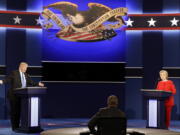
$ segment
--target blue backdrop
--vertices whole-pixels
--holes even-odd
[[[41,47],[43,47],[43,60],[62,61],[125,61],[127,67],[139,68],[143,70],[143,77],[127,77],[125,86],[118,84],[117,88],[113,85],[112,85],[102,84],[102,87],[98,87],[94,83],[92,87],[86,86],[91,89],[86,90],[90,93],[92,88],[96,92],[100,95],[103,89],[104,97],[107,96],[104,92],[113,93],[114,90],[116,94],[120,93],[120,95],[124,97],[122,106],[129,118],[142,119],[146,106],[143,106],[143,100],[140,91],[141,88],[154,88],[154,80],[158,75],[158,70],[149,75],[149,71],[155,67],[175,68],[179,69],[180,65],[180,50],[179,46],[180,42],[180,31],[159,31],[156,34],[160,37],[156,40],[161,44],[155,44],[158,46],[152,46],[151,50],[147,49],[154,43],[148,38],[154,36],[153,31],[130,31],[126,32],[117,30],[118,36],[110,40],[92,43],[88,43],[70,42],[59,39],[54,39],[55,35],[41,30],[24,30],[5,28],[0,28],[0,65],[8,67],[6,71],[9,71],[16,68],[19,59],[28,61],[31,66],[41,66]],[[127,7],[130,14],[139,13],[180,13],[180,1],[178,0],[168,1],[158,0],[151,0],[151,4],[146,0],[93,0],[89,1],[75,0],[68,0],[74,3],[78,4],[81,10],[87,10],[87,2],[95,2],[104,4],[112,8],[123,7]],[[14,3],[18,3],[25,0],[0,0],[0,10],[13,10],[28,11],[41,12],[43,5],[46,6],[50,4],[61,0],[27,0],[26,3],[19,7],[19,4],[15,5]],[[58,116],[54,113],[57,108],[48,109],[58,102],[62,95],[67,93],[62,93],[61,88],[66,92],[71,93],[74,89],[75,84],[65,86],[61,84],[49,84],[47,96],[43,105],[44,112],[46,116],[51,115]],[[180,94],[179,90],[180,86],[180,79],[172,77],[177,89],[177,93],[175,96],[175,106],[172,115],[173,119],[180,120]],[[5,86],[0,86],[0,106],[1,110],[0,114],[0,118],[4,118],[5,112]],[[82,97],[81,93],[86,87],[82,87],[85,85],[80,85],[81,88],[78,87],[79,92],[76,94]],[[153,55],[145,54],[145,51],[154,53],[162,59],[158,59]],[[98,101],[100,97],[93,97],[93,101]],[[153,60],[158,60],[157,65],[153,64]],[[99,104],[98,108],[105,104]],[[93,113],[98,110],[91,110]],[[54,37],[50,39],[49,35]],[[5,78],[2,75],[0,79]],[[21,39],[17,43],[17,39]],[[145,62],[149,60],[149,64]],[[136,101],[136,105],[134,105],[134,101]],[[154,9],[155,3],[157,3]],[[54,112],[50,111],[54,109]],[[116,89],[119,88],[119,91]]]

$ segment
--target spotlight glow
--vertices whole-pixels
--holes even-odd
[[[42,12],[43,4],[43,0],[27,0],[27,12]]]
[[[126,6],[128,9],[128,14],[142,14],[142,2],[141,1],[143,0],[128,0],[128,2],[126,2]]]
[[[6,10],[6,1],[4,0],[0,0],[0,10]]]
[[[26,29],[27,32],[36,33],[42,33],[42,29]]]

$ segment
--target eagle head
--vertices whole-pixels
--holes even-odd
[[[83,15],[79,13],[78,13],[74,15],[67,14],[67,16],[72,23],[76,25],[79,25],[85,22],[85,19]]]

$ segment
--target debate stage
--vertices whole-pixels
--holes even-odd
[[[88,131],[87,127],[87,123],[89,120],[89,118],[64,118],[60,119],[42,119],[41,122],[42,127],[44,130],[41,134],[39,133],[30,134],[22,133],[18,133],[14,132],[11,130],[10,121],[8,120],[0,120],[0,135],[79,135],[79,132],[84,132]],[[145,133],[145,135],[180,135],[180,121],[171,121],[171,125],[169,130],[163,130],[155,129],[145,128],[146,124],[146,121],[145,120],[141,120],[135,119],[133,120],[128,120],[127,127],[128,125],[128,127],[127,131],[130,133],[134,131],[135,132]]]
[[[146,135],[180,135],[180,132],[178,132],[167,130],[158,129],[142,128],[128,128],[127,131],[127,135],[133,133],[133,132],[136,133],[134,132],[138,133],[142,133]],[[79,135],[80,132],[84,132],[88,131],[88,128],[82,127],[78,128],[66,128],[58,129],[48,130],[41,133],[41,135]]]

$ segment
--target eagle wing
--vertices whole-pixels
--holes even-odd
[[[57,2],[55,3],[54,3],[44,7],[45,8],[53,8],[61,11],[64,16],[67,17],[67,14],[74,15],[75,15],[77,11],[78,5],[75,4],[70,2]]]
[[[96,20],[98,18],[107,12],[108,12],[113,9],[102,4],[96,3],[88,3],[88,7],[90,8],[89,13],[90,11],[93,18],[94,16],[94,20],[96,16]],[[112,22],[116,22],[118,20],[114,18],[116,17],[111,17],[108,21]],[[119,18],[123,20],[120,16]]]

